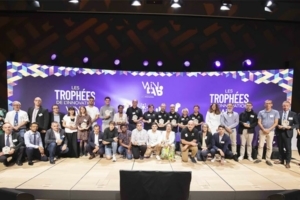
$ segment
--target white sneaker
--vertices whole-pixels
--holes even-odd
[[[237,159],[240,161],[244,159],[243,156],[241,156]]]
[[[116,162],[116,156],[114,154],[112,160],[114,162]]]
[[[161,159],[159,155],[156,155],[156,159],[158,160],[162,160]]]
[[[215,162],[215,158],[214,157],[211,161],[211,162]]]
[[[252,157],[248,157],[248,159],[249,161],[253,162],[253,158]]]

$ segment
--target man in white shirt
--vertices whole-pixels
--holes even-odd
[[[104,130],[108,127],[109,127],[110,120],[111,121],[113,121],[113,119],[115,112],[114,108],[111,106],[110,105],[111,100],[110,97],[106,97],[104,98],[105,102],[105,105],[100,108],[100,117],[102,120],[102,132],[104,132]]]
[[[48,161],[48,159],[46,155],[45,154],[43,146],[41,134],[37,131],[38,129],[38,124],[35,122],[34,122],[30,124],[30,130],[25,133],[24,136],[25,143],[26,147],[26,152],[28,160],[28,165],[33,165],[33,159],[35,158],[42,161]]]
[[[144,159],[144,155],[146,151],[147,147],[148,135],[146,130],[144,129],[143,128],[141,121],[137,122],[136,129],[135,128],[132,132],[131,141],[132,146],[131,147],[134,160],[135,159],[139,159],[143,160]]]
[[[51,123],[51,129],[47,130],[45,138],[45,147],[48,151],[49,152],[50,164],[55,164],[54,158],[56,154],[58,157],[59,158],[61,154],[64,154],[68,152],[69,150],[67,146],[68,142],[67,138],[65,134],[64,130],[59,128],[59,124],[55,121]]]
[[[21,108],[21,104],[19,101],[15,101],[12,103],[13,109],[13,110],[8,112],[6,115],[5,120],[5,122],[9,123],[12,125],[12,129],[14,133],[18,133],[23,138],[26,131],[26,124],[29,122],[28,113],[20,109]]]
[[[161,132],[156,130],[158,127],[156,123],[153,123],[152,125],[152,129],[150,130],[148,130],[148,134],[147,149],[145,153],[145,158],[149,158],[154,150],[156,157],[157,160],[160,160],[160,152],[162,147],[161,144]]]
[[[89,116],[90,114],[90,116],[92,120],[92,126],[90,127],[92,131],[92,127],[97,124],[97,120],[99,119],[99,109],[93,104],[95,104],[95,100],[94,97],[89,97],[88,106],[86,106],[86,109]]]

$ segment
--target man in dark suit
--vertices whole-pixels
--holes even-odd
[[[221,125],[219,125],[218,128],[218,133],[215,133],[212,138],[212,147],[216,152],[216,153],[221,155],[221,164],[222,164],[226,163],[225,158],[233,158],[237,161],[237,158],[234,158],[233,153],[230,151],[228,147],[231,142],[230,137],[226,134],[225,133],[225,126]],[[215,158],[214,158],[210,161],[213,162],[215,161]]]
[[[0,162],[1,162],[6,166],[7,166],[13,162],[15,161],[18,166],[22,166],[22,158],[24,150],[24,141],[22,137],[17,133],[14,133],[12,130],[12,125],[8,123],[4,123],[2,127],[4,132],[4,134],[0,135]],[[3,147],[10,147],[10,150],[8,154],[4,154],[3,150],[2,152]],[[8,157],[12,157],[12,158],[8,163],[7,159]]]
[[[198,145],[197,160],[200,161],[206,161],[207,155],[210,153],[213,158],[215,155],[215,149],[212,148],[212,134],[209,130],[208,128],[208,124],[204,124],[206,123],[202,124],[202,131],[199,131],[198,136]]]
[[[283,109],[284,110],[279,112],[280,118],[278,122],[278,124],[275,130],[275,133],[278,139],[279,153],[279,160],[274,162],[274,164],[284,164],[284,159],[286,162],[285,167],[290,169],[291,153],[291,146],[292,146],[291,142],[293,135],[293,131],[294,129],[299,127],[299,125],[298,118],[296,113],[290,110],[291,104],[290,106],[290,102],[286,101],[284,101],[282,105]],[[285,148],[286,152],[285,154],[284,150]]]
[[[102,143],[103,138],[103,134],[104,133],[100,132],[100,126],[96,124],[93,128],[93,131],[90,133],[88,141],[87,150],[88,151],[90,155],[89,159],[91,159],[95,158],[95,155],[98,154],[99,154],[100,158],[103,158],[103,155],[105,151],[104,147],[106,146]]]
[[[29,108],[28,110],[28,114],[30,122],[29,124],[36,122],[38,125],[38,130],[37,130],[41,135],[43,146],[45,146],[45,142],[44,140],[46,131],[48,128],[49,120],[49,116],[48,109],[45,109],[41,106],[42,102],[41,98],[40,97],[36,97],[34,100],[34,106]]]
[[[64,129],[63,124],[63,118],[65,115],[64,113],[60,112],[59,107],[58,105],[54,104],[52,107],[52,112],[49,112],[49,120],[50,118],[48,129],[52,128],[51,127],[51,123],[55,121],[56,122],[59,124],[59,128],[62,129]]]
[[[69,150],[67,146],[68,142],[67,138],[65,135],[65,134],[64,130],[59,128],[59,124],[56,122],[52,122],[51,125],[51,129],[47,130],[45,137],[45,147],[48,151],[49,152],[50,164],[55,164],[54,158],[56,154],[59,158],[61,154],[64,154],[68,152]]]

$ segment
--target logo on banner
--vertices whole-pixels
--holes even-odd
[[[142,85],[148,96],[149,95],[158,96],[162,96],[163,94],[163,86],[158,82],[143,82],[142,80]]]

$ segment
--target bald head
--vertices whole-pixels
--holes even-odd
[[[190,131],[194,129],[193,128],[195,127],[195,124],[193,120],[189,120],[187,126]]]

